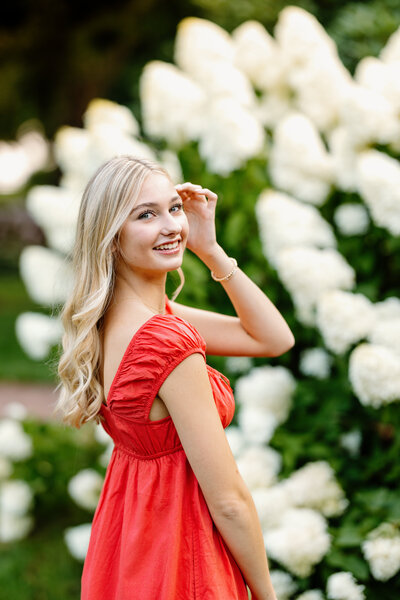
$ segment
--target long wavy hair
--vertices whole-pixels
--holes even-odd
[[[154,162],[126,155],[122,155],[111,159],[101,166],[90,179],[83,193],[78,217],[75,243],[72,254],[73,279],[71,292],[61,312],[61,318],[64,330],[62,341],[63,350],[58,363],[59,386],[60,393],[54,412],[61,411],[63,422],[78,429],[92,419],[99,423],[101,419],[99,412],[104,398],[104,392],[99,373],[102,355],[102,347],[100,335],[103,318],[113,296],[115,281],[115,264],[120,251],[119,236],[123,225],[137,201],[145,178],[151,173],[160,174],[170,177],[166,170]],[[174,300],[184,283],[182,270],[178,269],[181,283],[173,295]]]

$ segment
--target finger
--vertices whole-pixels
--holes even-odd
[[[203,188],[200,193],[205,196],[207,197],[208,201],[217,201],[218,197],[217,194],[206,188]]]

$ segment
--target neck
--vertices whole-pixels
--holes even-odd
[[[165,297],[166,273],[157,276],[149,277],[147,274],[146,277],[131,273],[127,274],[120,274],[116,276],[114,292],[114,303],[118,303],[128,301],[140,303],[156,314],[163,314],[165,307]]]

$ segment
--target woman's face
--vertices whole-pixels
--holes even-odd
[[[120,244],[124,259],[131,269],[144,272],[166,272],[177,269],[181,264],[189,230],[188,222],[183,209],[183,203],[170,180],[165,175],[152,173],[145,178],[138,200],[130,215],[122,227],[120,237]]]

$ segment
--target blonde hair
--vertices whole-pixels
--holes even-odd
[[[120,230],[138,199],[144,180],[150,173],[161,174],[170,178],[166,170],[154,162],[125,155],[111,159],[101,166],[91,178],[83,193],[78,217],[76,237],[72,257],[74,279],[71,293],[61,312],[61,318],[64,329],[62,343],[63,349],[58,366],[59,383],[58,387],[61,391],[54,411],[62,411],[62,422],[79,429],[86,422],[94,420],[99,424],[101,417],[99,411],[104,398],[104,392],[99,376],[102,348],[99,334],[103,318],[113,294],[115,279],[115,260],[118,256]],[[182,282],[173,295],[174,300],[184,283],[183,272],[178,270]]]

